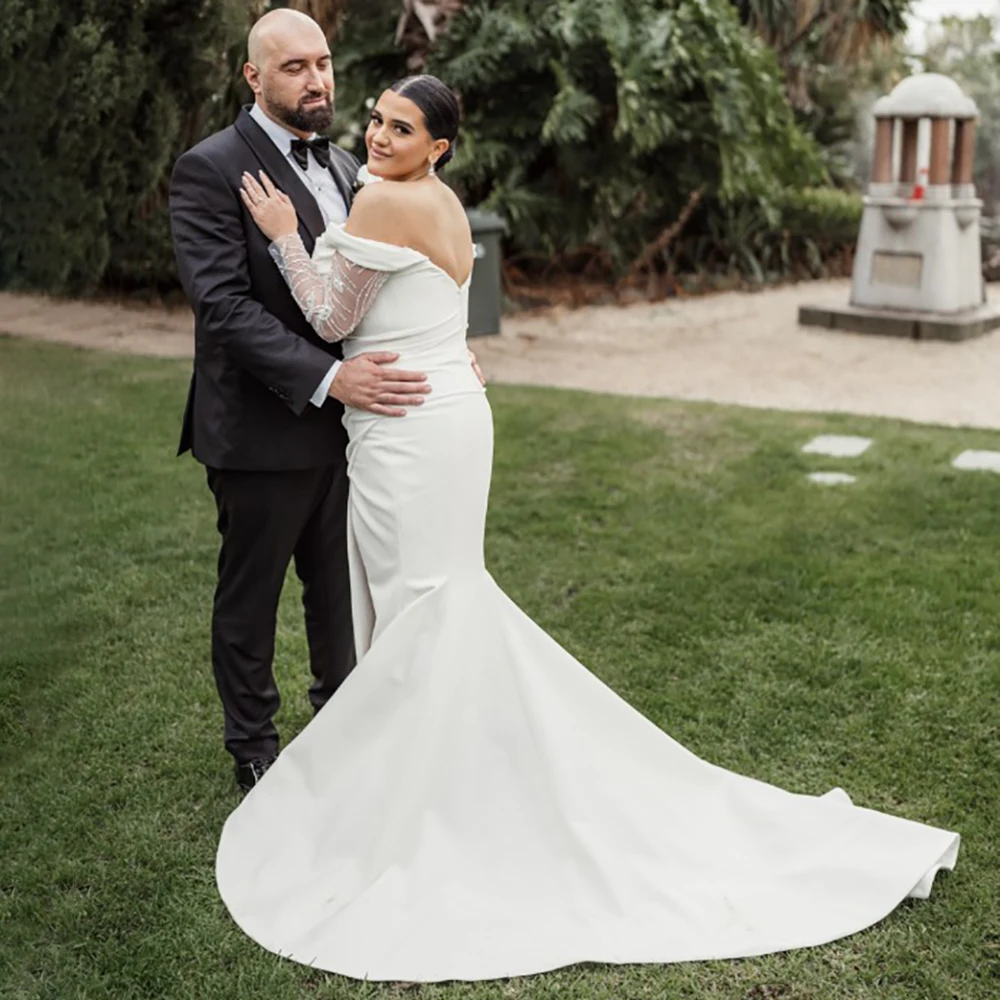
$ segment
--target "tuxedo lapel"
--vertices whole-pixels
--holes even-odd
[[[236,130],[247,143],[262,166],[277,187],[288,195],[297,211],[300,223],[300,229],[304,229],[313,243],[325,229],[325,222],[316,200],[293,168],[290,162],[280,151],[264,130],[253,119],[245,107],[235,123]]]
[[[345,205],[349,213],[355,193],[355,185],[357,170],[355,161],[335,147],[331,146],[331,154],[329,170],[344,200]]]

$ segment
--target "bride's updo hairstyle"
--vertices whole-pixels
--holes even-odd
[[[391,91],[413,102],[423,114],[426,126],[432,138],[449,140],[449,147],[436,162],[435,169],[440,172],[453,156],[461,117],[459,102],[453,91],[439,79],[431,75],[415,75],[398,80],[389,87]]]

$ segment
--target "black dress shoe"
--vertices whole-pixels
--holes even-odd
[[[265,757],[257,758],[245,763],[237,763],[235,767],[236,782],[245,794],[260,781],[264,774],[273,764],[277,758],[276,754]]]

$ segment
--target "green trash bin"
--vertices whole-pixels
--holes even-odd
[[[501,242],[507,223],[499,216],[488,212],[472,209],[467,211],[476,253],[469,293],[469,336],[491,335],[500,333],[502,297],[501,286]]]

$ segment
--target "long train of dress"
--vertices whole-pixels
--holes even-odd
[[[820,797],[793,794],[702,761],[646,720],[554,642],[500,591],[483,565],[483,536],[492,457],[491,411],[464,358],[464,323],[468,292],[420,255],[350,237],[334,228],[328,242],[354,260],[392,272],[348,350],[400,350],[409,365],[430,371],[435,391],[427,405],[397,420],[348,411],[352,572],[360,663],[333,699],[288,747],[224,825],[216,874],[222,897],[237,923],[264,948],[306,964],[361,979],[410,981],[479,980],[539,972],[578,962],[657,963],[750,956],[827,943],[881,920],[907,896],[927,896],[936,871],[956,864],[958,835],[855,806],[840,789]]]

